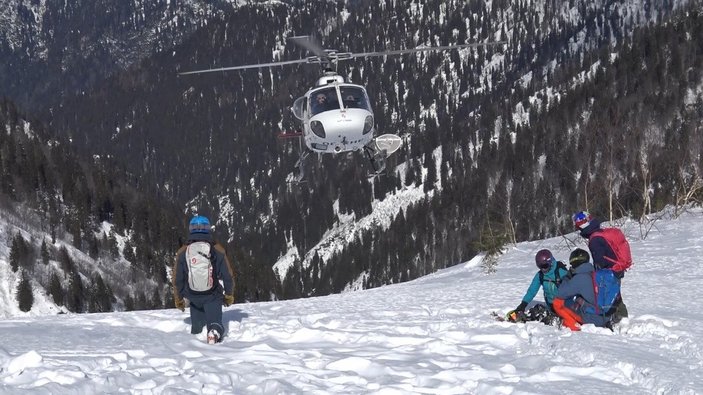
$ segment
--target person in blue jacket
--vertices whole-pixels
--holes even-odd
[[[234,303],[234,278],[232,268],[223,248],[219,243],[215,243],[210,232],[211,225],[206,217],[196,215],[191,220],[189,226],[189,235],[186,245],[182,246],[177,252],[172,275],[175,306],[182,311],[189,305],[191,322],[191,334],[198,334],[202,332],[203,328],[207,327],[207,343],[216,343],[222,341],[225,329],[222,322],[222,305],[228,306]]]
[[[526,320],[525,309],[537,294],[540,288],[542,288],[547,309],[550,313],[552,310],[552,305],[561,281],[568,275],[568,271],[566,267],[563,263],[557,261],[549,249],[541,249],[535,256],[535,263],[539,270],[535,275],[520,304],[513,310],[507,313],[506,319],[513,322]]]
[[[596,297],[593,280],[594,265],[589,260],[588,253],[578,248],[575,252],[579,252],[586,257],[583,259],[572,259],[571,264],[573,272],[571,278],[561,284],[554,299],[553,308],[557,315],[563,320],[562,324],[574,331],[579,331],[582,324],[592,324],[598,327],[610,327],[613,322],[613,315],[598,314],[596,304]]]

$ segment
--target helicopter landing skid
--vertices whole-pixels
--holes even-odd
[[[303,151],[295,165],[295,174],[292,181],[294,183],[303,183],[308,181],[305,177],[304,166],[305,160],[309,154],[309,151]]]
[[[366,156],[369,160],[373,171],[369,173],[369,178],[374,178],[379,175],[383,173],[386,167],[387,151],[379,148],[375,141],[370,142],[370,143],[363,147]]]

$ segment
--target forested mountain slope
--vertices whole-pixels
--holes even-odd
[[[601,216],[639,215],[682,199],[701,177],[701,50],[700,5],[685,1],[403,1],[296,2],[222,3],[216,11],[183,17],[178,36],[118,70],[106,71],[79,96],[61,87],[55,103],[33,103],[45,110],[36,112],[56,139],[69,139],[76,151],[115,160],[181,209],[195,204],[208,210],[238,263],[240,299],[254,300],[338,292],[352,285],[367,287],[407,280],[467,259],[480,249],[491,250],[505,241],[533,239],[568,231],[569,213],[584,207]],[[399,133],[406,143],[389,161],[389,173],[369,183],[365,160],[359,155],[323,156],[311,161],[311,183],[301,187],[284,182],[298,157],[297,145],[276,141],[276,132],[297,127],[287,107],[312,84],[320,71],[307,65],[197,76],[177,76],[180,71],[296,58],[307,55],[285,41],[287,37],[304,34],[315,34],[327,48],[360,52],[430,45],[507,40],[507,46],[359,60],[342,64],[340,71],[353,82],[364,84],[370,93],[379,133]],[[351,221],[361,224],[335,253],[329,253],[334,232]],[[401,199],[408,208],[389,211],[385,220],[363,221],[378,216],[377,208],[393,199]],[[84,75],[87,68],[77,64],[70,73]]]
[[[90,161],[81,158],[67,144],[48,138],[45,130],[23,117],[9,101],[0,102],[0,189],[0,226],[3,230],[0,243],[0,302],[6,307],[4,311],[27,311],[32,309],[33,299],[48,299],[53,306],[62,306],[74,312],[92,312],[131,309],[157,308],[171,303],[165,263],[170,262],[176,249],[185,236],[186,216],[178,214],[178,208],[162,198],[156,188],[141,182],[113,161],[96,158]]]

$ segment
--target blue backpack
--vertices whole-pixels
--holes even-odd
[[[596,307],[586,307],[585,311],[590,314],[595,314],[605,316],[611,315],[614,311],[617,303],[620,299],[620,281],[616,276],[613,270],[607,269],[600,269],[593,272],[592,274],[596,303]]]

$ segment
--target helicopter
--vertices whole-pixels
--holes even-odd
[[[294,36],[287,39],[313,54],[307,58],[182,72],[178,75],[185,75],[282,66],[305,63],[310,64],[319,64],[322,68],[322,72],[315,85],[293,102],[291,109],[293,114],[302,124],[302,130],[280,133],[279,137],[286,138],[297,137],[301,148],[300,158],[296,161],[294,182],[305,182],[304,162],[311,152],[336,154],[355,151],[362,151],[370,163],[372,169],[368,178],[373,178],[384,172],[388,156],[398,150],[402,144],[401,136],[393,134],[385,134],[375,137],[375,119],[367,92],[364,86],[347,82],[337,71],[339,61],[360,58],[399,55],[428,51],[440,51],[505,44],[505,41],[410,48],[411,49],[356,53],[342,52],[332,49],[324,49],[313,36]],[[302,140],[308,150],[302,150]]]

